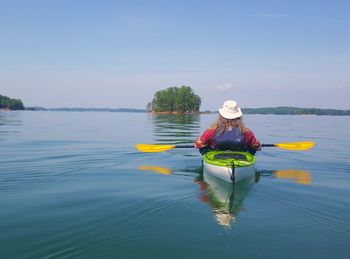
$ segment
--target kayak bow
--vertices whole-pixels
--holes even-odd
[[[256,157],[249,152],[231,151],[226,151],[214,150],[210,151],[203,155],[203,168],[207,173],[215,176],[224,180],[228,182],[238,182],[254,174],[255,170]]]

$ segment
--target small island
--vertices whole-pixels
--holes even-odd
[[[169,87],[163,90],[157,91],[154,95],[153,101],[147,104],[147,112],[160,113],[178,114],[193,113],[199,113],[201,102],[201,98],[195,94],[191,87],[184,85],[180,87]]]
[[[146,111],[159,114],[159,113],[172,114],[192,114],[215,113],[218,111],[206,111],[200,112],[201,98],[195,94],[191,87],[182,85],[181,87],[170,87],[156,92],[152,101],[147,104]],[[350,110],[329,109],[311,108],[305,108],[282,106],[280,107],[247,108],[241,108],[244,114],[276,115],[317,115],[340,116],[350,116]]]
[[[0,110],[24,110],[25,108],[21,100],[19,99],[13,99],[6,96],[0,95]]]

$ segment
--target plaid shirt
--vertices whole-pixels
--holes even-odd
[[[206,147],[215,148],[216,146],[215,142],[214,141],[215,128],[209,128],[204,131],[204,132],[195,142],[194,144],[196,148],[201,148]],[[259,148],[261,144],[260,143],[255,137],[253,133],[250,129],[247,129],[244,133],[244,147],[247,149],[251,149],[255,150]]]

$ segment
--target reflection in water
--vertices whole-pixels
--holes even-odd
[[[201,192],[200,198],[202,201],[208,203],[212,209],[212,211],[218,224],[226,228],[231,228],[233,223],[236,221],[236,217],[240,210],[242,206],[244,198],[245,198],[255,181],[255,174],[239,182],[234,184],[227,182],[212,175],[203,170],[203,179],[198,178],[197,181],[201,188],[202,194]]]
[[[152,171],[158,173],[160,173],[166,175],[171,174],[171,170],[168,168],[158,166],[146,165],[142,165],[138,167],[139,170]]]
[[[260,176],[265,177],[275,178],[291,180],[298,184],[305,184],[307,185],[312,183],[312,179],[311,175],[308,171],[293,169],[286,169],[284,170],[276,170],[274,171],[262,170],[258,172]]]
[[[20,112],[16,111],[0,111],[0,141],[8,139],[9,136],[15,135],[19,133],[19,128],[20,127],[17,127],[22,125],[22,120],[20,116]]]
[[[228,182],[214,176],[204,170],[203,167],[198,167],[193,169],[179,170],[183,173],[180,173],[165,167],[150,165],[142,165],[137,168],[143,171],[150,171],[166,175],[170,174],[195,177],[195,181],[200,187],[200,192],[199,199],[203,202],[207,203],[211,208],[214,216],[217,223],[225,228],[231,228],[236,221],[236,218],[242,207],[245,198],[254,184],[259,182],[263,178],[275,178],[292,180],[296,183],[301,184],[311,184],[311,176],[309,172],[300,170],[292,169],[270,171],[266,170],[260,171],[241,181],[234,184]]]
[[[173,175],[184,176],[197,177],[200,173],[201,175],[202,167],[186,168],[187,169],[177,170],[172,170],[166,167],[157,166],[153,165],[141,165],[136,169],[143,171],[150,171],[161,174],[166,175],[172,174]]]
[[[212,209],[212,211],[218,224],[226,228],[231,228],[236,221],[237,216],[242,207],[243,202],[252,187],[254,183],[258,183],[260,181],[260,177],[268,177],[293,180],[295,183],[302,184],[311,184],[311,176],[309,172],[295,169],[286,169],[288,170],[265,171],[257,172],[250,177],[234,184],[224,181],[203,170],[203,174],[197,178],[196,182],[200,185],[201,191],[200,200],[209,204]]]
[[[299,184],[311,184],[311,176],[309,172],[305,171],[292,169],[287,169],[289,170],[279,170],[274,172],[274,176],[277,178],[285,179],[289,179],[294,181]]]
[[[167,144],[193,143],[195,138],[199,135],[200,127],[200,116],[192,114],[153,114],[152,117],[154,125],[155,125],[154,132],[155,141],[159,143]]]

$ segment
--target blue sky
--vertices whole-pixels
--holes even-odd
[[[155,92],[171,86],[189,85],[202,99],[202,109],[218,109],[226,99],[236,100],[241,107],[266,107],[286,105],[290,106],[349,109],[350,81],[350,0],[272,0],[188,1],[78,0],[0,0],[0,94],[22,99],[26,106],[61,107],[112,107],[145,108],[147,103],[152,100]]]

